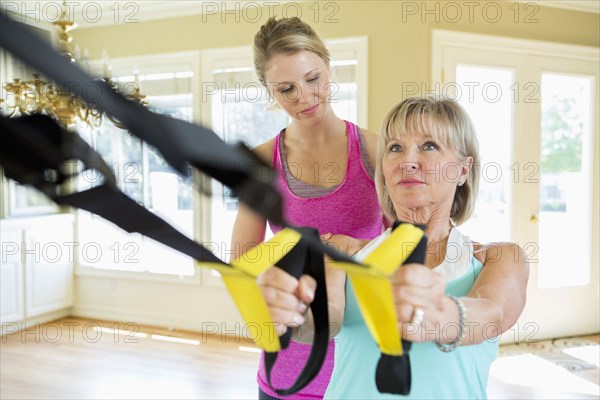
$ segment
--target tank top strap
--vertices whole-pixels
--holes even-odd
[[[283,135],[284,129],[282,129],[276,136],[275,138],[273,151],[273,155],[272,166],[275,171],[279,168],[277,167],[282,167],[282,157],[280,149],[281,147],[281,140]]]
[[[348,156],[350,162],[356,162],[358,157],[360,157],[359,142],[357,127],[356,125],[348,121],[344,121],[346,125],[346,129],[348,138],[348,150],[349,148]]]
[[[346,175],[350,176],[355,179],[356,174],[360,174],[362,168],[362,164],[360,148],[360,143],[358,133],[358,129],[356,125],[350,122],[345,121],[348,138],[348,152],[347,169]]]

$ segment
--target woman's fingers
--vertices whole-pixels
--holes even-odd
[[[314,300],[314,296],[317,284],[315,279],[313,277],[306,275],[302,275],[300,278],[297,293],[298,299],[305,304],[310,304]]]
[[[414,322],[431,326],[439,322],[441,313],[444,307],[445,291],[445,281],[444,276],[421,264],[409,264],[399,269],[393,276],[391,280],[398,322],[402,325]]]
[[[257,283],[262,286],[272,287],[279,290],[290,293],[293,293],[296,289],[298,285],[298,280],[286,272],[282,269],[277,267],[270,267],[257,277]]]
[[[347,235],[326,233],[320,236],[321,240],[333,247],[337,250],[345,252],[349,254],[354,254],[364,247],[368,240],[356,239]]]
[[[269,309],[278,334],[280,336],[286,332],[288,327],[297,327],[302,325],[305,321],[305,317],[299,313],[285,309],[274,306],[268,308]]]
[[[316,288],[316,281],[311,277],[304,275],[298,280],[283,270],[277,267],[271,267],[257,278],[257,282],[269,309],[271,316],[277,327],[278,334],[283,334],[286,330],[285,326],[290,326],[294,327],[302,325],[305,321],[305,314],[314,297],[314,292]]]

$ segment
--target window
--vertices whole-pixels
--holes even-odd
[[[38,215],[58,212],[59,208],[55,203],[42,193],[35,189],[20,184],[5,177],[0,168],[0,173],[2,173],[2,182],[0,182],[0,217],[4,217]],[[12,115],[14,111],[10,106],[15,104],[15,99],[5,90],[4,84],[12,82],[16,77],[22,81],[29,81],[33,79],[33,72],[26,65],[6,51],[0,48],[0,88],[2,88],[0,95],[1,102],[0,113],[3,115]],[[51,42],[56,42],[56,33],[54,27],[50,24],[44,24],[39,23],[28,25],[32,29],[43,38]]]
[[[599,238],[598,223],[598,181],[598,89],[600,62],[597,49],[578,46],[434,30],[432,52],[432,80],[443,93],[456,96],[472,117],[479,137],[482,157],[482,182],[474,218],[461,228],[474,240],[484,242],[503,240],[515,241],[524,249],[530,264],[530,276],[525,310],[515,328],[515,339],[537,339],[575,335],[596,331],[598,326],[599,259],[597,245]]]
[[[119,128],[106,118],[99,129],[90,129],[83,126],[78,127],[79,132],[86,132],[87,140],[101,154],[116,176],[118,185],[122,191],[190,237],[194,237],[193,193],[191,179],[183,178],[167,164],[156,150],[128,132]],[[88,271],[102,269],[176,275],[181,277],[194,275],[195,271],[192,259],[150,239],[125,233],[99,217],[80,210],[78,237],[81,249],[78,253],[80,270]],[[193,79],[197,66],[197,53],[192,53],[116,60],[112,62],[114,79],[124,91],[130,90],[134,81],[138,79],[142,94],[146,95],[150,110],[192,122],[194,118],[194,90]],[[80,181],[80,187],[98,184],[98,177],[91,172]]]
[[[288,116],[281,111],[267,111],[267,96],[254,74],[250,47],[243,48],[208,50],[201,53],[153,56],[112,60],[113,80],[118,81],[125,91],[135,79],[133,70],[139,70],[139,81],[142,93],[146,95],[152,110],[197,123],[200,111],[204,117],[203,121],[229,143],[241,141],[253,147],[269,139],[288,124]],[[101,154],[113,169],[121,189],[128,195],[168,221],[190,237],[195,237],[222,259],[229,260],[231,233],[238,207],[238,201],[229,190],[218,183],[200,176],[196,181],[200,189],[210,189],[212,196],[203,196],[194,191],[191,182],[178,176],[151,147],[105,120],[101,129],[95,130],[79,127],[89,141]],[[165,278],[167,274],[182,277],[195,275],[193,260],[148,239],[123,232],[101,218],[79,211],[78,215],[79,273],[103,273],[108,270],[123,273],[139,273],[131,276]],[[339,116],[365,126],[366,122],[366,69],[367,45],[366,38],[351,38],[327,43],[332,52],[332,69],[336,84],[333,107]],[[81,183],[82,187],[97,184],[98,177],[89,174]],[[222,282],[207,271],[203,278],[205,282]],[[98,71],[103,68],[99,63],[92,67]]]

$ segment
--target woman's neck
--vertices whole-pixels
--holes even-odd
[[[398,220],[409,222],[415,224],[424,225],[426,228],[425,232],[429,242],[439,242],[445,239],[449,234],[451,228],[450,217],[449,218],[451,203],[434,206],[421,207],[417,208],[401,209],[396,205],[396,212]]]
[[[447,240],[452,226],[449,219],[444,219],[446,220],[433,221],[428,224],[427,225],[425,233],[426,233],[429,243],[439,243],[443,241]]]
[[[441,219],[432,221],[428,224],[426,229],[427,241],[427,247],[425,265],[431,268],[435,268],[443,262],[446,256],[446,251],[449,235],[452,228],[449,218]]]
[[[447,242],[452,226],[450,222],[449,213],[441,210],[411,209],[396,214],[400,221],[407,221],[412,223],[426,226],[425,233],[427,237],[426,265],[431,268],[434,268],[442,263],[445,257]]]
[[[319,124],[310,126],[302,124],[297,121],[293,120],[286,130],[286,137],[294,141],[298,140],[308,146],[320,146],[332,140],[336,140],[346,135],[346,129],[345,122],[334,114],[332,109]]]

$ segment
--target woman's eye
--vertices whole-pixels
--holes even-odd
[[[309,78],[307,82],[311,83],[316,81],[318,80],[320,76],[316,76],[310,79]]]
[[[388,151],[391,152],[399,152],[401,149],[400,145],[396,144],[391,144],[390,146],[389,144]]]
[[[439,147],[433,142],[427,142],[422,146],[424,150],[437,150]]]
[[[287,93],[293,89],[293,86],[289,85],[291,86],[287,86],[281,89],[280,88],[280,93]]]

